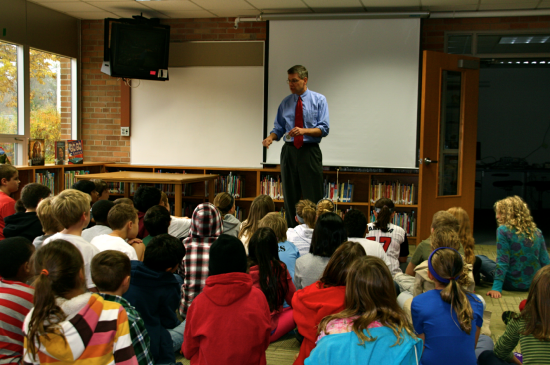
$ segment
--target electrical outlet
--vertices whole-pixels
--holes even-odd
[[[121,136],[130,136],[130,131],[129,127],[121,127]]]

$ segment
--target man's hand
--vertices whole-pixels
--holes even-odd
[[[492,290],[488,291],[486,295],[496,299],[501,298],[502,295],[501,292],[495,290]]]
[[[262,141],[263,146],[267,148],[269,148],[269,147],[273,142],[273,138],[270,136],[267,137],[267,138]]]
[[[304,128],[294,127],[293,129],[289,131],[288,135],[292,137],[295,137],[300,135],[304,135],[306,131],[306,129]]]

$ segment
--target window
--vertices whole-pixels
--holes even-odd
[[[53,146],[56,140],[76,138],[76,60],[24,46],[12,44],[0,41],[0,145],[6,152],[12,164],[21,165],[27,165],[27,147],[29,138],[45,140],[45,157],[46,163],[53,163],[55,154]],[[29,90],[25,90],[25,80],[28,80]]]

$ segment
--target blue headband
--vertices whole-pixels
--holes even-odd
[[[428,267],[430,272],[439,282],[447,284],[452,280],[457,280],[461,277],[459,275],[448,279],[440,277],[435,270],[432,265],[432,258],[437,251],[443,249],[449,249],[458,253],[460,253],[458,251],[452,248],[448,247],[441,247],[434,250],[429,257],[428,262]]]
[[[300,217],[296,212],[296,217],[298,220],[300,224],[304,224],[305,223],[302,217]]]
[[[376,213],[379,214],[383,208],[375,208]],[[389,209],[390,213],[394,210],[386,205],[383,206],[386,207]]]

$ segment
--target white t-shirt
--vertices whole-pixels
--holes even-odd
[[[382,246],[378,243],[374,241],[363,238],[358,238],[352,237],[354,238],[348,238],[348,241],[357,242],[362,245],[366,252],[367,256],[372,256],[377,257],[383,260],[391,271],[391,262],[388,257]]]
[[[388,232],[383,232],[379,229],[375,227],[375,223],[369,223],[368,226],[369,231],[366,235],[366,238],[380,243],[387,255],[391,263],[390,270],[393,276],[398,273],[402,273],[400,268],[399,257],[406,256],[409,254],[408,242],[407,239],[406,232],[400,227],[391,223],[388,224]]]
[[[184,238],[189,236],[190,227],[191,225],[192,219],[171,216],[171,222],[168,228],[168,234],[179,239]]]
[[[91,262],[94,256],[100,252],[95,246],[91,244],[80,236],[72,235],[70,234],[56,233],[44,241],[43,246],[46,245],[52,241],[59,239],[65,240],[71,243],[78,248],[81,253],[83,257],[84,262],[85,274],[87,287],[88,289],[95,288],[95,285],[92,280],[91,275]]]
[[[90,242],[96,237],[100,235],[112,233],[112,229],[110,227],[102,225],[96,225],[93,227],[89,228],[82,231],[82,236],[86,241]]]
[[[101,235],[94,238],[91,243],[93,245],[101,252],[108,250],[114,250],[119,251],[124,253],[132,260],[138,260],[137,254],[134,248],[130,245],[123,239],[119,237],[116,237],[105,234],[106,235]]]

